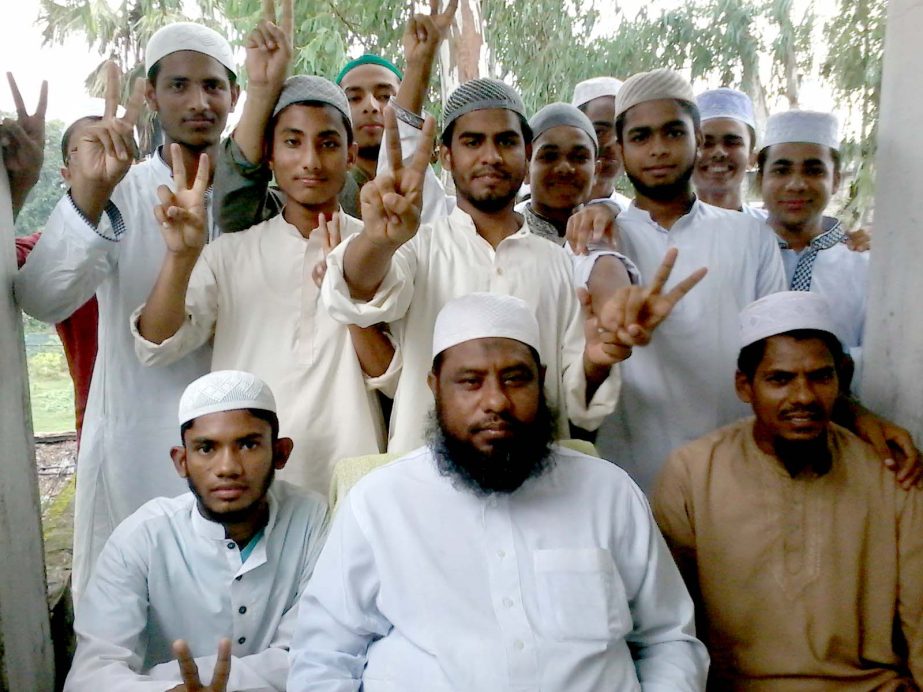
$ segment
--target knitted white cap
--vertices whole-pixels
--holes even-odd
[[[673,99],[687,102],[697,108],[695,98],[691,84],[676,71],[664,68],[638,73],[626,80],[620,89],[616,101],[616,118],[631,108],[645,102],[667,99]]]
[[[470,340],[494,337],[514,339],[532,347],[541,355],[539,326],[533,311],[525,301],[513,296],[490,293],[473,293],[447,302],[440,311],[435,322],[433,340],[433,357],[451,347]]]
[[[275,399],[268,385],[251,373],[231,370],[224,370],[210,373],[195,380],[188,385],[180,399],[178,417],[180,426],[198,417],[212,413],[244,409],[256,409],[277,412]]]
[[[768,119],[766,125],[766,130],[761,149],[777,144],[790,143],[805,143],[822,145],[838,151],[840,145],[838,131],[838,121],[832,113],[797,110],[791,110],[771,115]]]
[[[766,338],[796,330],[815,330],[827,332],[838,337],[838,332],[826,300],[819,294],[808,291],[786,291],[768,295],[752,303],[740,312],[740,349]]]
[[[611,77],[595,77],[578,83],[574,89],[571,104],[577,107],[584,105],[590,101],[600,97],[607,96],[616,97],[622,85],[622,81]]]
[[[177,22],[165,26],[155,32],[148,41],[145,51],[145,73],[149,74],[151,69],[157,62],[171,53],[188,50],[201,53],[213,58],[237,76],[237,70],[232,49],[226,38],[214,30],[204,25],[191,22]]]

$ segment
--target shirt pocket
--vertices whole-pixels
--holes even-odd
[[[542,620],[549,634],[556,640],[609,640],[621,638],[633,628],[623,583],[608,550],[596,548],[581,549],[547,549],[534,551],[533,557],[539,607]]]

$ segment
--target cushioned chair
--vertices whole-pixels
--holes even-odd
[[[334,513],[339,502],[362,477],[371,471],[403,456],[398,453],[383,453],[342,459],[335,465],[329,495],[329,504],[332,515]],[[559,440],[560,445],[591,456],[598,457],[599,455],[594,445],[587,441],[575,439]]]

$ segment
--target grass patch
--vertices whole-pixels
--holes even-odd
[[[73,388],[62,346],[56,336],[41,347],[27,356],[34,433],[45,433],[71,431],[75,429],[74,396]]]

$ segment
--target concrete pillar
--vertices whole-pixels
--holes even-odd
[[[919,447],[923,441],[923,279],[919,258],[923,256],[923,209],[918,195],[923,187],[923,137],[919,137],[919,125],[923,120],[923,93],[920,89],[920,76],[923,72],[923,53],[919,46],[923,30],[923,4],[916,0],[889,0],[888,8],[883,78],[880,107],[873,251],[871,259],[869,306],[866,322],[862,398],[868,407],[906,427],[912,432]]]
[[[12,297],[12,278],[16,270],[13,223],[6,170],[0,160],[0,690],[39,692],[51,692],[54,684],[53,653],[50,638],[39,499],[30,414],[21,314]]]

